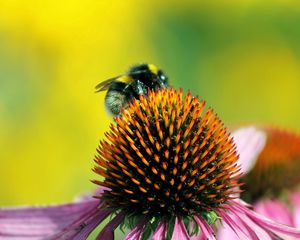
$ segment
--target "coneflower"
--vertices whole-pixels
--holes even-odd
[[[225,127],[211,109],[204,112],[205,102],[192,97],[189,92],[183,100],[182,93],[174,90],[164,90],[157,93],[150,92],[149,100],[143,96],[123,112],[123,117],[116,119],[117,126],[111,125],[111,131],[105,135],[110,142],[101,142],[96,159],[97,166],[93,170],[104,177],[104,181],[93,181],[99,185],[110,188],[99,197],[113,209],[123,211],[126,215],[150,218],[157,225],[159,217],[166,220],[172,217],[187,217],[197,215],[215,215],[214,210],[222,204],[228,201],[238,190],[239,167],[236,163],[238,158],[233,141]]]
[[[142,96],[123,111],[122,116],[115,119],[116,125],[111,125],[111,130],[106,135],[107,140],[100,143],[95,160],[96,164],[94,171],[105,179],[93,181],[106,189],[104,193],[96,197],[101,199],[104,209],[108,209],[116,215],[113,230],[119,223],[132,230],[128,235],[127,239],[185,239],[199,235],[205,238],[214,239],[214,225],[219,220],[231,226],[241,237],[260,236],[257,232],[264,231],[271,236],[282,233],[299,235],[300,233],[266,221],[261,219],[239,200],[235,199],[238,195],[240,185],[238,179],[241,173],[237,163],[238,157],[233,139],[218,117],[214,113],[212,109],[205,110],[205,103],[189,93],[183,98],[182,92],[171,89],[164,89],[156,92],[150,91],[148,97]],[[232,215],[236,215],[243,220],[244,228],[240,231],[241,226],[237,226]],[[106,227],[112,229],[109,223],[99,235],[103,238],[107,233]]]
[[[127,233],[124,239],[181,239],[215,239],[215,233],[220,224],[228,225],[241,239],[278,239],[282,237],[291,236],[300,238],[300,231],[274,222],[252,211],[246,203],[239,199],[239,186],[240,168],[237,163],[238,157],[234,141],[229,132],[212,109],[205,109],[205,102],[200,100],[189,93],[184,97],[181,91],[177,91],[173,89],[165,89],[154,92],[150,90],[148,97],[142,96],[130,104],[115,121],[111,126],[110,131],[106,133],[106,140],[100,142],[95,159],[96,164],[94,171],[102,177],[93,182],[99,185],[99,190],[87,211],[80,211],[84,208],[75,208],[80,214],[77,219],[70,224],[65,224],[47,239],[85,239],[105,218],[112,217],[98,235],[96,239],[114,239],[114,231],[119,226]],[[249,157],[256,155],[259,147],[249,147],[246,152]],[[58,211],[54,206],[53,210]]]
[[[300,183],[300,136],[295,133],[274,127],[265,127],[260,129],[265,132],[267,137],[266,144],[261,153],[258,157],[253,167],[248,174],[244,176],[242,180],[245,182],[245,192],[242,193],[242,198],[252,202],[256,201],[263,198],[274,198],[280,197],[283,191],[290,190],[294,190]]]

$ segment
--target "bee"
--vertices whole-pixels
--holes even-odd
[[[118,116],[123,108],[124,108],[134,99],[139,97],[139,95],[143,95],[147,96],[149,90],[155,90],[163,88],[168,87],[168,78],[163,72],[163,71],[153,64],[138,64],[131,67],[127,73],[118,76],[107,80],[100,83],[95,87],[97,92],[108,90],[105,97],[105,106],[108,112],[114,116]]]

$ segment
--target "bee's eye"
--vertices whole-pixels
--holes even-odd
[[[166,75],[165,75],[161,72],[159,72],[158,75],[159,79],[163,82],[167,82],[168,81]]]
[[[161,80],[166,80],[166,76],[162,74],[159,76]]]

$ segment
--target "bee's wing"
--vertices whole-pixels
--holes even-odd
[[[139,74],[143,72],[146,72],[146,70],[142,70],[140,71],[136,71],[129,74],[120,75],[116,77],[109,79],[99,83],[95,88],[96,90],[96,92],[104,91],[109,89],[110,85],[118,79],[122,78],[120,77],[129,76],[134,76]]]
[[[113,82],[118,78],[120,78],[118,77],[120,76],[109,79],[99,83],[95,88],[97,93],[98,92],[108,90],[112,82]]]

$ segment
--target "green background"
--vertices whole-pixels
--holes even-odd
[[[1,206],[60,203],[71,201],[76,195],[93,190],[95,186],[88,180],[98,178],[91,170],[96,147],[103,134],[108,128],[111,120],[105,113],[103,100],[106,93],[94,94],[94,86],[101,81],[122,73],[132,64],[143,62],[153,63],[163,68],[176,88],[191,89],[192,93],[206,100],[208,105],[212,106],[227,126],[232,127],[245,124],[273,124],[288,128],[299,130],[300,113],[299,109],[300,89],[300,1],[224,1],[81,1],[77,0],[69,1],[8,1],[0,0],[0,202]]]

